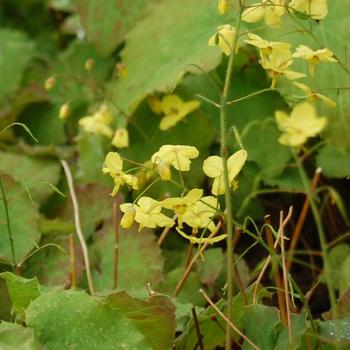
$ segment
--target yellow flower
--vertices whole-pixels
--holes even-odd
[[[297,82],[293,82],[294,85],[298,88],[304,92],[305,92],[307,100],[312,103],[313,102],[320,100],[327,106],[331,108],[335,108],[336,107],[336,103],[331,99],[326,96],[323,95],[313,91],[311,88],[306,85],[302,83]]]
[[[223,240],[227,237],[227,234],[223,234],[212,238],[202,237],[198,237],[198,238],[194,236],[190,236],[186,234],[178,228],[176,228],[177,232],[182,236],[190,241],[190,243],[195,244],[206,244],[204,243],[213,244]]]
[[[121,220],[120,224],[123,228],[127,229],[131,227],[135,219],[136,213],[136,205],[135,205],[131,203],[124,203],[120,205],[120,209],[124,214]]]
[[[191,206],[184,212],[182,219],[184,223],[185,223],[194,229],[194,232],[198,232],[198,228],[208,228],[211,232],[215,231],[215,225],[212,219],[217,213],[217,210],[220,208],[217,198],[210,196],[206,196],[200,199],[199,199]]]
[[[162,145],[159,151],[152,155],[151,161],[157,168],[163,180],[168,180],[171,178],[170,165],[172,165],[176,170],[183,171],[189,171],[190,167],[191,159],[198,157],[199,153],[197,149],[192,146],[178,145]]]
[[[200,101],[193,101],[183,102],[178,96],[174,95],[170,95],[164,97],[161,102],[161,108],[164,114],[159,125],[160,129],[164,131],[169,129],[174,126],[183,119],[190,113],[196,109],[200,106]]]
[[[60,108],[59,113],[59,118],[62,120],[64,120],[68,118],[70,114],[70,107],[68,103],[63,104]]]
[[[132,189],[137,190],[138,186],[137,178],[133,175],[124,173],[122,169],[123,169],[123,162],[120,156],[117,152],[109,152],[106,156],[102,169],[103,173],[108,174],[113,178],[115,186],[111,194],[113,197],[117,193],[121,185],[128,184]]]
[[[297,58],[301,58],[307,60],[309,63],[310,72],[311,76],[314,76],[315,69],[316,65],[322,61],[325,62],[337,62],[337,61],[332,51],[326,48],[321,49],[317,50],[313,50],[308,47],[304,45],[299,45],[299,46],[296,50],[296,51],[293,55],[293,57]]]
[[[201,189],[192,189],[183,197],[178,197],[168,198],[162,201],[161,203],[164,208],[173,210],[177,215],[179,224],[179,227],[182,227],[182,218],[189,208],[190,208],[201,198],[203,194],[203,190]]]
[[[170,227],[174,225],[174,220],[161,213],[162,206],[160,202],[153,199],[149,197],[141,197],[138,201],[135,207],[136,212],[135,217],[135,221],[140,224],[139,231],[144,227],[154,228],[159,227]]]
[[[221,15],[225,14],[228,10],[229,5],[229,1],[227,0],[218,0],[218,11],[220,15]]]
[[[88,116],[84,117],[79,120],[79,125],[87,132],[94,134],[99,134],[112,138],[113,132],[109,125],[111,124],[112,120],[112,116],[109,111],[108,107],[106,105],[102,105],[97,112],[95,112],[92,116]]]
[[[292,0],[288,6],[300,12],[303,12],[307,14],[311,17],[316,20],[318,20],[322,19],[326,17],[328,13],[328,0]]]
[[[118,128],[115,132],[112,142],[112,145],[118,148],[124,148],[129,146],[129,136],[128,132],[126,128]]]
[[[50,76],[52,77],[47,78],[44,84],[45,90],[49,91],[50,90],[53,88],[56,83],[56,80],[54,76]]]
[[[225,193],[225,187],[223,173],[224,173],[223,166],[223,161],[221,157],[217,156],[210,156],[204,161],[203,166],[203,170],[206,175],[210,177],[214,178],[214,180],[211,192],[215,195],[220,195]],[[230,184],[235,190],[236,184],[235,178],[241,170],[247,158],[247,152],[244,150],[239,150],[232,155],[228,158],[227,163]]]
[[[285,0],[262,0],[262,2],[253,4],[244,10],[242,16],[242,20],[249,23],[253,23],[264,19],[265,23],[270,26],[277,25],[281,25],[281,17],[286,13],[285,4]]]
[[[234,40],[235,35],[236,37],[236,29],[232,26],[228,24],[220,26],[217,29],[217,33],[216,33],[209,39],[208,44],[210,46],[219,46],[219,47],[224,54],[228,56],[231,55],[232,51],[232,47]]]
[[[245,40],[245,42],[258,48],[260,53],[261,58],[266,60],[272,53],[274,49],[285,51],[290,51],[291,44],[283,42],[270,42],[253,33],[248,33],[247,37],[249,38]]]
[[[275,116],[278,128],[283,132],[279,139],[280,144],[296,147],[300,146],[306,142],[309,137],[316,136],[319,132],[323,130],[326,125],[327,121],[325,117],[318,117],[314,106],[307,102],[298,104],[292,111],[290,116],[281,111],[276,111]]]
[[[267,70],[272,79],[271,87],[274,88],[279,77],[283,76],[290,80],[298,79],[306,76],[304,74],[287,69],[292,65],[293,61],[293,56],[289,50],[284,50],[274,49],[267,59],[262,59],[261,64],[264,69]]]

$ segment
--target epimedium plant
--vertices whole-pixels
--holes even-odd
[[[328,71],[341,68],[347,74],[346,63],[316,36],[314,26],[322,26],[337,4],[328,4],[328,0],[263,0],[259,2],[246,0],[192,1],[182,7],[167,0],[152,3],[148,11],[143,0],[130,4],[122,28],[124,44],[117,65],[111,54],[120,43],[97,24],[95,30],[104,33],[104,44],[94,37],[95,13],[99,7],[95,1],[89,0],[69,7],[56,3],[52,8],[69,13],[75,24],[77,36],[83,29],[93,50],[74,42],[43,83],[51,103],[55,105],[54,119],[65,138],[67,154],[57,147],[53,151],[56,157],[78,159],[77,172],[71,174],[67,163],[62,161],[73,203],[60,213],[60,219],[75,216],[75,226],[81,246],[81,258],[75,255],[74,240],[69,239],[71,285],[89,288],[91,296],[81,291],[44,290],[37,280],[17,276],[40,276],[40,257],[53,242],[45,243],[36,251],[32,246],[19,247],[17,234],[12,235],[13,206],[5,189],[30,188],[10,164],[0,164],[1,169],[10,177],[1,187],[9,239],[4,260],[12,251],[12,266],[17,274],[6,272],[0,275],[8,295],[6,299],[19,323],[26,325],[23,344],[33,346],[32,340],[50,349],[63,347],[57,329],[62,328],[65,346],[87,348],[167,349],[173,344],[178,349],[208,348],[241,346],[246,349],[315,349],[320,346],[340,348],[350,340],[344,331],[349,323],[337,301],[339,284],[346,297],[346,286],[334,278],[334,252],[329,250],[318,194],[326,192],[344,213],[340,195],[331,187],[316,190],[320,169],[311,182],[303,161],[325,147],[318,135],[326,136],[339,105],[344,109],[343,95],[344,85],[318,86],[314,83]],[[331,309],[327,321],[315,321],[307,299],[290,271],[295,233],[286,256],[286,227],[293,215],[291,208],[286,215],[281,211],[279,224],[273,225],[267,220],[261,228],[242,210],[250,206],[262,182],[279,188],[260,189],[270,194],[300,186],[313,215],[321,251],[323,271],[318,278],[327,284]],[[258,243],[269,253],[249,276],[244,272],[243,258]],[[271,263],[278,309],[264,305],[260,300],[269,294],[261,282]],[[43,217],[40,229],[47,234],[73,229]],[[22,334],[23,329],[12,323],[1,323],[0,341],[7,345],[7,334]],[[106,23],[113,23],[126,10],[111,3],[103,11],[107,11]],[[238,257],[236,248],[240,230],[254,242]],[[251,119],[249,108],[238,109],[241,103],[257,105],[254,113],[266,113],[271,118]],[[181,12],[178,29],[183,38],[173,31],[174,21],[163,13]],[[103,188],[74,189],[73,180],[89,185],[99,183]],[[187,252],[177,259],[170,250],[178,245]],[[170,256],[163,268],[159,246]],[[113,198],[114,223],[108,211],[112,204],[106,190]],[[304,40],[302,35],[288,39],[295,34],[305,33],[314,41]],[[165,19],[160,31],[155,24],[157,18]],[[263,138],[261,154],[254,143]],[[242,73],[253,68],[253,79]],[[77,263],[85,267],[77,277]],[[161,232],[157,246],[153,234]],[[262,230],[267,232],[267,244],[262,238]],[[101,328],[85,327],[83,325],[100,324]],[[332,148],[336,158],[343,151]],[[297,299],[304,311],[297,313]],[[114,227],[115,237],[105,234]],[[69,69],[77,74],[69,80]],[[254,81],[259,74],[264,84]],[[293,176],[286,174],[290,169],[296,170]],[[139,63],[144,53],[145,67]],[[175,328],[182,334],[175,339]],[[79,315],[85,312],[83,321],[79,322]],[[161,327],[165,336],[156,334]],[[133,28],[131,18],[139,22]],[[252,172],[255,179],[247,181]],[[169,268],[166,278],[161,274]],[[288,32],[291,21],[294,30]],[[349,252],[344,248],[344,260]]]

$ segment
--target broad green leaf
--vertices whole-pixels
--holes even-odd
[[[66,286],[70,284],[71,265],[69,253],[69,240],[68,235],[55,237],[54,235],[50,235],[41,240],[40,244],[41,249],[31,256],[27,261],[24,267],[23,275],[29,278],[36,276],[38,279],[41,285],[51,287],[62,286]],[[77,278],[79,282],[84,273],[81,253],[77,238],[75,238],[76,246]]]
[[[21,184],[23,187],[28,189],[33,199],[39,203],[43,203],[53,191],[53,189],[50,185],[56,186],[58,182],[60,174],[60,166],[58,160],[55,160],[47,158],[25,156],[27,155],[5,152],[0,152],[0,168],[1,172],[8,174]]]
[[[79,185],[75,185],[75,189],[79,206],[81,226],[84,235],[88,240],[96,230],[98,226],[103,225],[104,222],[111,219],[113,210],[113,199],[110,195],[112,188],[107,186],[88,184],[90,185]],[[71,199],[67,198],[65,205],[60,212],[60,217],[72,222],[74,221],[73,212],[73,207]],[[98,170],[102,173],[101,169]]]
[[[11,307],[12,305],[9,294],[6,281],[1,279],[0,280],[0,301],[1,299],[0,306],[0,320],[3,321],[11,321],[12,318],[11,313]]]
[[[40,349],[34,343],[33,337],[32,330],[15,323],[1,322],[0,327],[0,346],[1,350],[33,350]]]
[[[283,171],[291,157],[291,154],[289,149],[278,142],[278,137],[280,136],[280,132],[273,121],[267,120],[263,122],[253,122],[247,125],[242,134],[242,142],[248,154],[248,160],[254,161],[260,168],[262,170],[261,175],[262,177],[271,178],[279,177]]]
[[[7,286],[8,290],[9,296],[12,302],[12,312],[22,315],[31,302],[41,295],[41,289],[36,278],[31,279],[27,279],[20,276],[15,275],[9,272],[5,272],[0,274],[0,278],[6,281]]]
[[[145,9],[146,5],[152,2],[147,0],[135,0],[131,1],[125,0],[105,0],[102,7],[100,0],[79,0],[77,6],[81,21],[86,33],[87,39],[96,51],[98,53],[103,56],[107,56],[112,53],[119,43],[123,40],[126,33],[137,24],[141,16]]]
[[[125,317],[133,322],[136,327],[145,337],[154,350],[170,349],[175,333],[175,308],[169,298],[163,295],[155,295],[151,296],[147,299],[141,299],[133,298],[124,291],[111,294],[105,299],[108,305],[119,312]],[[162,332],[158,332],[161,328]]]
[[[176,299],[183,303],[190,303],[197,306],[205,306],[205,301],[201,294],[199,293],[199,289],[203,287],[200,280],[199,275],[195,272],[191,272],[188,277]],[[160,290],[165,293],[170,295],[174,292],[177,285],[183,274],[184,270],[184,266],[180,266],[167,273],[164,277],[164,282],[160,286]]]
[[[208,46],[208,40],[216,31],[217,27],[225,21],[230,20],[217,14],[216,2],[211,0],[180,0],[176,1],[166,0],[152,7],[147,17],[136,24],[126,37],[125,49],[121,52],[122,60],[128,71],[127,76],[117,81],[112,85],[113,99],[126,114],[131,115],[137,106],[147,95],[156,91],[167,92],[175,85],[184,74],[185,70],[197,73],[201,72],[189,64],[199,65],[205,72],[214,69],[221,61],[221,51],[217,48]]]
[[[262,349],[267,350],[274,350],[277,338],[277,326],[281,326],[279,319],[278,310],[275,308],[263,305],[264,304],[254,304],[246,307],[243,314],[242,318],[243,326],[245,331],[245,335],[257,346]],[[252,348],[250,344],[245,341],[242,347],[243,350],[251,350]]]
[[[339,290],[341,294],[348,290],[350,286],[350,276],[349,272],[350,264],[350,245],[343,243],[336,246],[330,250],[329,257],[329,263],[332,273],[333,287]],[[323,282],[324,275],[322,273],[321,277]]]
[[[25,69],[32,58],[34,53],[34,44],[27,38],[25,34],[18,31],[7,29],[0,29],[0,78],[1,76],[0,85],[0,105],[3,105],[7,98],[14,94],[21,84],[21,80]]]
[[[323,341],[334,344],[335,343],[341,344],[344,343],[348,345],[350,344],[350,318],[345,318],[337,320],[330,320],[324,321],[319,323],[320,332],[320,336]]]
[[[282,329],[278,336],[276,344],[274,350],[296,350],[300,349],[301,338],[303,334],[307,331],[308,326],[306,320],[306,313],[300,314],[292,314],[291,317],[292,341],[289,341],[288,329],[286,328]]]
[[[44,349],[53,350],[61,350],[64,343],[64,348],[71,349],[78,349],[93,350],[97,349],[112,350],[133,349],[148,350],[152,349],[147,343],[144,337],[136,328],[131,321],[126,318],[119,312],[83,292],[69,291],[54,291],[43,294],[30,304],[26,314],[28,327],[33,329],[35,340],[39,342]]]
[[[203,260],[200,260],[197,262],[199,270],[199,275],[202,283],[209,286],[214,286],[223,266],[223,260],[224,256],[221,248],[213,248],[205,251],[203,255]]]
[[[31,202],[24,188],[17,183],[9,176],[2,176],[2,180],[8,203],[9,218],[13,236],[16,260],[18,262],[32,250],[35,246],[40,237],[39,226],[39,216],[37,206]],[[8,228],[6,222],[6,216],[5,207],[3,202],[1,199],[0,208],[0,260],[8,262],[12,262],[12,258],[11,249],[9,241]]]
[[[81,133],[78,139],[78,149],[79,151],[78,168],[76,176],[81,182],[86,184],[90,183],[107,184],[111,183],[111,191],[112,189],[112,182],[107,176],[102,173],[102,168],[105,157],[107,153],[107,143],[109,140],[105,140],[103,136],[97,135],[90,135],[86,133]]]
[[[148,282],[154,290],[163,278],[162,274],[163,262],[159,248],[155,241],[155,237],[152,231],[144,229],[140,232],[136,232],[136,227],[128,230],[120,229],[119,236],[118,290],[124,289],[130,291],[141,289],[146,287]],[[97,238],[94,247],[98,262],[94,275],[95,284],[97,289],[105,291],[113,289],[114,244],[114,232],[113,225],[109,224],[105,224],[103,231],[103,236]]]
[[[350,153],[343,151],[336,147],[332,145],[327,145],[321,149],[317,156],[317,165],[321,167],[324,175],[330,178],[342,178],[350,176]]]

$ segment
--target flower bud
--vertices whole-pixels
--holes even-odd
[[[56,82],[56,80],[54,76],[50,76],[52,77],[47,78],[44,85],[45,89],[46,90],[48,91],[52,89],[54,86]]]
[[[162,113],[163,111],[162,105],[160,100],[155,96],[154,95],[150,95],[149,97],[148,95],[147,101],[150,108],[153,113],[157,114],[157,115]]]
[[[59,113],[59,117],[61,120],[65,120],[69,116],[71,111],[70,112],[70,107],[68,103],[63,104],[60,108]]]
[[[129,146],[129,137],[128,132],[126,128],[118,128],[115,132],[112,142],[112,145],[118,148],[125,148]]]
[[[84,67],[86,71],[91,72],[94,67],[94,65],[95,63],[93,59],[88,59],[85,63]]]
[[[229,3],[229,1],[227,0],[218,0],[218,11],[220,15],[222,15],[226,13],[228,9]]]

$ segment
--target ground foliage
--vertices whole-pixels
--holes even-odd
[[[135,200],[152,180],[152,174],[138,171],[139,191],[130,191],[124,186],[115,197],[109,197],[114,183],[101,172],[106,153],[116,150],[107,137],[84,131],[78,120],[93,115],[104,103],[112,115],[111,130],[127,128],[130,145],[117,151],[123,157],[143,164],[164,144],[192,145],[199,150],[199,157],[192,161],[191,170],[180,178],[174,170],[173,177],[192,188],[204,188],[205,194],[210,195],[211,183],[202,171],[202,163],[207,157],[218,153],[220,146],[219,100],[228,59],[217,47],[208,46],[208,41],[221,24],[234,24],[237,16],[236,1],[230,1],[229,11],[222,15],[218,13],[216,0],[20,0],[2,0],[0,6],[0,130],[0,168],[3,191],[0,207],[0,349],[66,349],[199,349],[192,310],[194,306],[205,349],[222,349],[225,344],[225,322],[198,292],[202,288],[222,312],[226,313],[226,246],[224,242],[209,247],[197,260],[179,294],[175,298],[173,293],[184,271],[189,242],[172,229],[161,246],[157,242],[162,229],[119,229],[118,285],[115,289],[115,227],[113,205]],[[350,274],[349,209],[350,143],[349,68],[350,1],[332,0],[329,4],[329,15],[323,20],[315,20],[300,12],[283,16],[282,30],[259,24],[242,23],[242,32],[252,30],[269,40],[287,41],[295,47],[301,43],[313,47],[327,47],[335,53],[339,63],[318,65],[315,78],[305,78],[303,82],[337,102],[335,109],[316,101],[317,111],[328,118],[327,128],[300,151],[310,182],[318,166],[322,171],[315,197],[326,233],[329,265],[337,300],[332,309],[326,292],[322,256],[315,223],[311,213],[307,214],[291,270],[291,335],[280,317],[273,272],[278,269],[279,257],[274,257],[271,271],[262,280],[257,299],[253,303],[254,283],[268,255],[263,231],[264,215],[271,214],[273,227],[278,228],[279,211],[294,205],[293,217],[285,230],[288,237],[294,232],[305,198],[305,190],[290,149],[279,143],[280,132],[273,117],[276,110],[290,111],[302,94],[290,81],[280,80],[275,89],[235,103],[227,108],[228,147],[232,153],[243,146],[248,155],[247,162],[238,177],[238,188],[232,195],[236,226],[242,228],[236,239],[233,309],[233,323],[261,350],[306,349],[347,349],[350,345]],[[270,79],[260,65],[257,51],[240,37],[228,100],[238,99],[270,86]],[[95,294],[89,295],[82,250],[75,236],[76,286],[72,286],[71,237],[75,231],[73,206],[59,159],[67,159],[72,170],[79,204],[82,229],[89,250]],[[169,130],[159,130],[160,117],[151,102],[175,93],[184,101],[195,100],[201,104]],[[159,181],[147,191],[147,196],[162,199],[183,194],[177,185],[169,181]],[[233,330],[234,348],[252,349],[251,345]],[[300,60],[293,66],[296,71],[308,73],[307,63]],[[8,235],[9,225],[14,239],[12,252]],[[68,117],[61,115],[66,103]],[[135,172],[135,164],[124,164]]]

